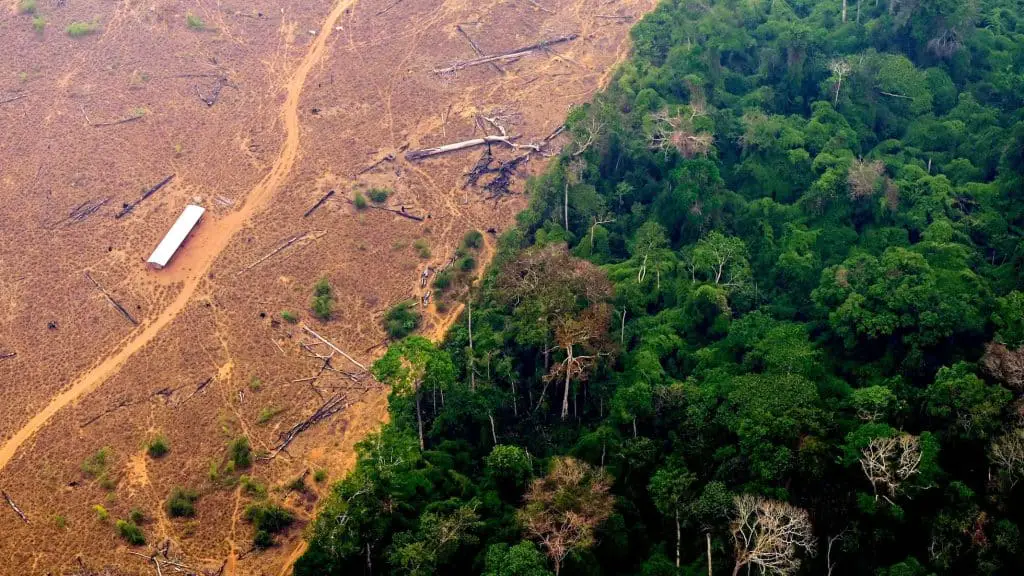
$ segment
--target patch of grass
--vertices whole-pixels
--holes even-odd
[[[42,15],[38,15],[33,18],[32,23],[33,28],[37,33],[42,34],[46,27],[47,21]]]
[[[20,14],[35,14],[37,10],[37,0],[20,0],[18,4],[17,9]]]
[[[367,194],[370,200],[371,201],[376,204],[381,204],[385,202],[391,194],[391,190],[384,188],[371,188]]]
[[[259,377],[254,375],[250,378],[249,387],[251,391],[257,392],[262,389],[263,383]]]
[[[198,499],[198,494],[192,490],[176,487],[172,491],[167,501],[166,506],[168,514],[172,517],[193,517],[195,514],[195,504]]]
[[[66,528],[67,524],[67,520],[65,516],[60,514],[56,514],[53,518],[54,523],[57,528],[62,530]]]
[[[361,192],[357,191],[354,196],[353,203],[357,210],[363,210],[367,208],[368,204],[365,196]]]
[[[421,317],[413,302],[407,301],[397,304],[388,310],[384,318],[384,326],[385,330],[390,337],[394,339],[401,339],[410,334],[417,329],[420,323]]]
[[[99,29],[99,24],[95,22],[87,22],[75,21],[68,25],[65,30],[67,34],[73,38],[79,38],[96,33]]]
[[[121,538],[131,545],[136,546],[144,545],[146,541],[145,537],[142,531],[136,523],[132,521],[118,520],[116,523],[116,528]]]
[[[145,514],[142,509],[134,506],[131,510],[129,515],[130,521],[136,524],[142,524],[145,520]]]
[[[263,408],[260,412],[257,418],[257,424],[261,425],[267,423],[276,416],[282,413],[286,409],[282,408],[277,408],[268,406]]]
[[[198,16],[190,12],[186,14],[186,21],[187,25],[190,29],[200,31],[205,30],[206,26],[204,21]]]
[[[301,475],[286,485],[286,490],[294,491],[302,493],[306,493],[307,487],[305,481],[305,476]]]
[[[136,107],[131,109],[129,113],[131,117],[136,118],[143,117],[149,113],[148,109],[141,107]]]
[[[435,275],[432,285],[438,291],[442,292],[451,286],[453,278],[452,272],[448,270],[444,270]]]
[[[109,519],[109,513],[105,507],[101,505],[97,504],[92,507],[92,508],[100,522],[107,522]]]
[[[395,241],[392,246],[392,250],[395,251],[400,251],[405,249],[408,245],[409,244],[403,241]]]
[[[328,475],[327,471],[323,468],[315,470],[313,476],[315,483],[323,483],[327,479]]]
[[[267,495],[267,490],[265,485],[247,475],[242,475],[240,481],[243,491],[247,495],[259,499],[265,498]]]
[[[333,313],[334,298],[332,289],[327,278],[323,277],[314,286],[314,294],[311,303],[311,307],[315,316],[323,320],[329,320]]]
[[[95,478],[107,471],[109,465],[109,461],[111,457],[111,449],[108,447],[103,447],[86,459],[81,466],[81,470],[87,475]]]
[[[237,438],[230,443],[228,448],[229,454],[229,464],[233,464],[233,469],[242,469],[250,467],[252,463],[252,452],[250,443],[247,437],[242,436]]]
[[[483,246],[483,236],[481,232],[477,230],[471,230],[465,234],[462,243],[462,247],[469,249],[478,249]]]
[[[281,319],[290,324],[294,324],[298,323],[299,319],[298,315],[291,311],[285,310],[280,313]]]
[[[276,504],[268,502],[264,502],[249,505],[244,512],[244,518],[255,527],[254,546],[258,548],[267,548],[274,545],[274,535],[288,528],[294,521],[294,517],[291,512]]]
[[[160,458],[167,454],[171,448],[168,440],[165,436],[161,434],[153,438],[147,445],[147,454],[153,458]]]
[[[417,251],[420,258],[425,259],[429,258],[431,255],[431,251],[428,242],[424,239],[421,238],[416,240],[413,244],[413,246]]]

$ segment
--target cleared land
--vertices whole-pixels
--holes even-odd
[[[279,2],[255,8],[249,3],[39,2],[35,15],[21,14],[15,1],[0,16],[0,163],[0,357],[0,385],[0,486],[27,516],[27,524],[0,500],[0,574],[77,573],[107,569],[126,574],[153,574],[153,565],[132,554],[165,544],[193,567],[240,574],[279,574],[300,549],[301,521],[270,551],[251,551],[251,528],[239,514],[252,497],[231,484],[240,472],[224,471],[228,443],[248,435],[255,451],[273,452],[283,432],[312,415],[327,399],[343,395],[342,411],[306,430],[283,451],[243,472],[259,479],[303,521],[313,515],[318,494],[327,487],[307,477],[307,493],[282,488],[308,471],[323,469],[335,480],[352,464],[352,447],[385,415],[385,392],[364,378],[358,384],[338,374],[312,381],[323,363],[313,355],[329,349],[279,315],[285,309],[366,366],[385,342],[380,318],[391,304],[419,296],[422,268],[445,266],[467,230],[504,229],[525,201],[520,195],[491,200],[483,189],[462,186],[480,148],[409,163],[402,152],[498,133],[482,116],[495,118],[523,143],[539,141],[556,130],[571,105],[586,101],[624,52],[628,27],[654,1],[341,1]],[[195,201],[210,211],[171,266],[159,272],[146,270],[144,260],[186,203]],[[573,32],[579,38],[520,57],[438,75],[433,70],[478,57],[467,35],[483,54],[501,53]],[[112,526],[133,508],[144,510],[148,547],[128,548]],[[315,320],[308,310],[313,283],[327,276],[337,298],[332,321]],[[199,495],[194,518],[168,518],[163,503],[175,486],[192,487]],[[348,200],[373,186],[394,190],[383,206],[424,218],[421,222],[379,209],[357,210]],[[423,331],[437,336],[453,320],[457,305],[440,314],[432,302]],[[121,208],[173,173],[173,180],[119,219]],[[171,449],[158,460],[146,455],[146,443],[161,434]],[[99,474],[82,464],[106,446],[107,456]],[[72,38],[73,22],[95,23],[93,33]],[[332,188],[337,193],[307,217],[303,215]],[[523,173],[540,170],[544,157],[534,154]],[[359,369],[336,355],[331,365],[350,372]],[[488,239],[477,258],[484,264],[494,240]],[[109,511],[109,524],[97,519],[96,505]],[[494,148],[501,160],[523,153]],[[112,305],[108,296],[124,307],[138,327]]]

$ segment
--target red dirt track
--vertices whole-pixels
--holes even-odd
[[[166,544],[172,556],[195,568],[234,574],[286,574],[301,549],[301,526],[315,514],[317,498],[355,461],[352,447],[386,417],[386,391],[378,388],[348,392],[345,410],[309,429],[277,457],[244,472],[260,480],[302,520],[269,551],[251,551],[251,528],[239,515],[250,499],[210,468],[223,465],[228,442],[246,434],[257,452],[272,450],[281,432],[309,416],[332,390],[308,383],[320,366],[299,344],[313,342],[298,326],[278,321],[281,310],[297,311],[305,323],[366,365],[382,352],[381,316],[391,304],[420,295],[419,272],[445,263],[467,230],[506,229],[527,200],[521,195],[494,201],[462,182],[482,151],[472,149],[414,163],[402,159],[402,151],[480,137],[477,115],[499,116],[522,142],[538,141],[558,127],[571,105],[587,101],[626,53],[628,29],[656,0],[373,0],[225,2],[38,0],[38,14],[48,22],[41,34],[10,0],[0,8],[0,353],[17,353],[0,361],[0,486],[28,516],[26,524],[0,498],[0,574],[154,574],[153,564],[138,556]],[[148,270],[143,261],[189,201],[209,209],[198,228],[166,270]],[[575,31],[580,38],[493,68],[482,64],[442,78],[430,70],[476,56],[457,24],[489,55]],[[372,185],[394,189],[386,205],[429,217],[420,223],[375,209],[357,211],[346,199]],[[175,486],[193,487],[200,494],[195,518],[168,519],[163,502]],[[320,322],[308,310],[312,286],[319,277],[329,278],[337,299],[333,320]],[[128,547],[112,527],[134,507],[144,510],[147,546]],[[302,495],[283,487],[308,470],[327,469],[330,481]],[[108,446],[107,483],[82,472],[83,461]],[[437,337],[455,317],[457,306],[442,315],[431,305],[422,332]],[[113,214],[171,173],[173,181],[120,220]],[[172,450],[160,460],[145,456],[145,443],[159,433],[167,437]],[[128,323],[86,277],[87,272],[141,323]],[[73,21],[97,21],[97,33],[73,39],[63,29]],[[106,203],[82,221],[66,220],[77,206],[106,199]],[[310,236],[253,265],[288,239],[307,232]],[[331,188],[337,194],[306,219],[303,214]],[[220,77],[227,80],[213,106],[199,100],[212,94]],[[186,26],[186,13],[203,19],[202,31]],[[526,171],[540,171],[545,161],[535,154]],[[109,510],[109,523],[98,520],[95,505]],[[359,173],[390,153],[397,159]],[[115,125],[92,126],[137,115],[141,118]],[[494,241],[490,238],[479,259],[487,259]],[[415,243],[430,247],[425,259]]]

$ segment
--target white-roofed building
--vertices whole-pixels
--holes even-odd
[[[162,268],[167,265],[178,249],[199,221],[205,212],[205,208],[189,204],[184,210],[172,227],[161,241],[147,261],[147,263],[158,269]]]

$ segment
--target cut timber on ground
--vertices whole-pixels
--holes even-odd
[[[304,213],[303,217],[305,218],[309,216],[320,207],[329,199],[335,194],[335,190],[331,190],[322,197],[308,210]]]
[[[86,278],[90,280],[93,284],[103,295],[112,306],[124,317],[132,324],[136,326],[139,324],[137,320],[116,300],[93,278],[89,272],[85,272]]]
[[[3,360],[13,358],[17,356],[17,352],[3,352],[1,353],[0,354],[0,360]]]
[[[131,212],[135,207],[168,184],[174,177],[174,174],[172,174],[147,191],[138,199],[133,202],[125,204],[120,212],[115,215],[115,219],[119,219]]]
[[[237,274],[239,275],[253,268],[295,244],[301,242],[308,240],[316,240],[326,235],[327,231],[310,231],[292,237],[286,240],[278,247],[254,262],[241,269]]]
[[[460,25],[456,25],[456,29],[467,41],[471,46],[478,57],[485,57],[485,55],[476,43]],[[504,75],[504,70],[495,62],[490,62],[493,69],[500,74]]]
[[[4,491],[0,491],[0,493],[12,509],[21,519],[25,524],[30,523],[27,517],[22,510],[18,507],[10,496]]]
[[[499,54],[481,57],[475,59],[459,62],[445,68],[434,69],[433,72],[437,74],[447,74],[470,67],[489,63],[501,60],[517,59],[532,53],[538,50],[544,49],[554,45],[575,40],[578,36],[576,33],[555,37],[536,44]]]
[[[366,206],[366,208],[374,209],[389,212],[405,218],[419,222],[425,221],[425,217],[414,215],[403,210],[398,210],[391,208],[376,206],[371,204]],[[347,203],[354,205],[354,201],[348,200]]]

